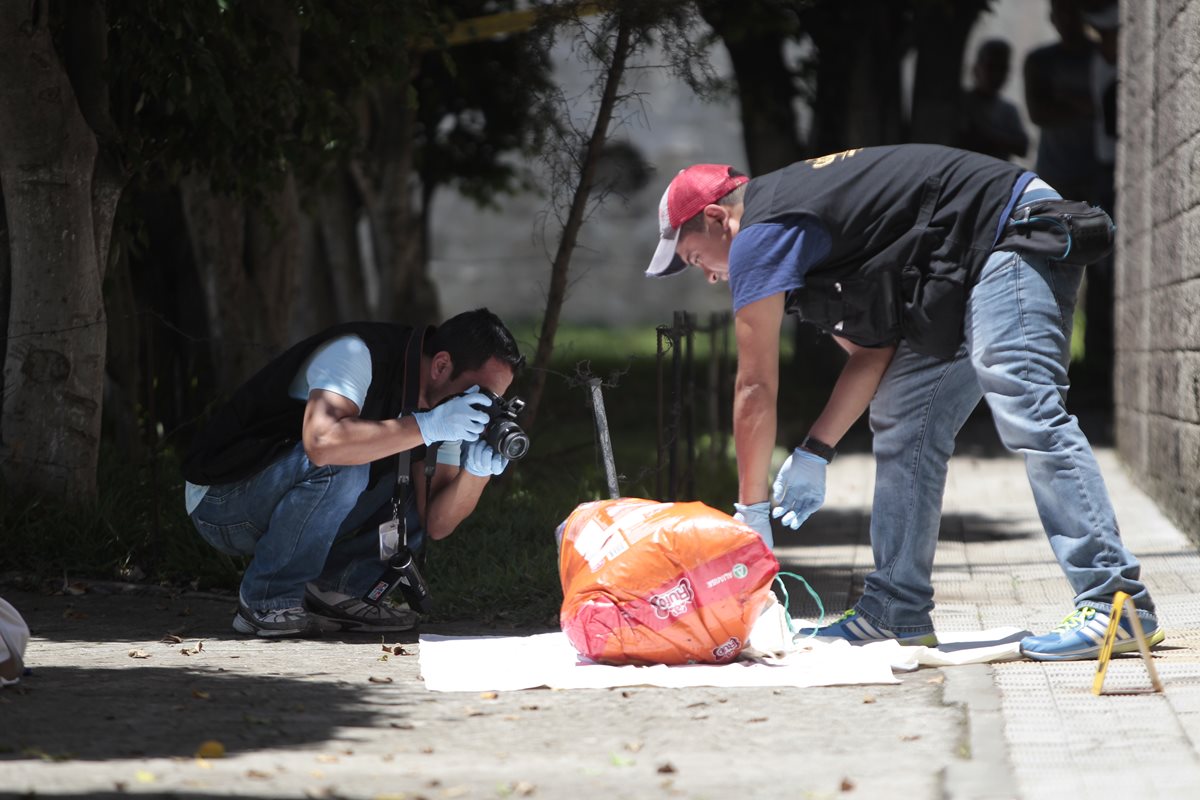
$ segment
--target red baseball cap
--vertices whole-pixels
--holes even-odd
[[[679,228],[688,220],[702,212],[705,207],[715,202],[750,179],[744,175],[734,175],[732,166],[715,164],[697,164],[680,171],[670,183],[660,201],[658,215],[660,242],[645,274],[654,277],[663,277],[683,271],[687,265],[675,252]]]

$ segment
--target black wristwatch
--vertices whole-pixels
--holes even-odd
[[[800,449],[804,450],[820,457],[831,463],[833,461],[837,451],[834,447],[811,436],[806,436],[800,445]]]

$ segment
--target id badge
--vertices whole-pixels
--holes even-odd
[[[380,561],[387,561],[398,552],[399,546],[399,521],[394,519],[384,523],[379,526],[379,547]]]

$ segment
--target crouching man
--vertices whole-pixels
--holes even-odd
[[[444,539],[473,511],[489,479],[503,471],[508,462],[480,437],[490,418],[491,399],[480,388],[502,397],[523,360],[510,332],[491,311],[480,309],[456,315],[438,327],[416,328],[394,323],[360,322],[337,325],[291,347],[248,380],[215,413],[183,462],[187,511],[200,534],[222,553],[252,557],[241,581],[235,631],[267,637],[308,635],[330,630],[401,631],[415,626],[417,612],[385,603],[367,604],[361,599],[381,576],[379,525],[402,515],[408,548],[419,553],[427,538]]]

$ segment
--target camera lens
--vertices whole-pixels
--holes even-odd
[[[490,446],[502,455],[511,460],[521,459],[528,451],[530,444],[529,436],[522,430],[518,424],[510,420],[500,420],[489,426],[485,433],[486,440]]]

